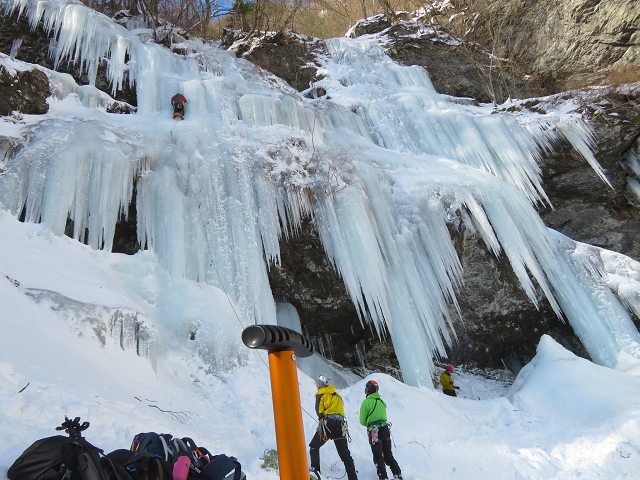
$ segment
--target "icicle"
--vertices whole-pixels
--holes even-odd
[[[433,353],[442,355],[456,338],[449,311],[462,277],[462,268],[447,228],[452,212],[461,212],[495,255],[506,255],[526,294],[535,305],[534,278],[559,316],[565,315],[596,360],[611,366],[620,350],[637,354],[622,305],[573,258],[574,253],[550,234],[531,205],[549,201],[541,187],[538,159],[557,139],[566,138],[607,182],[591,151],[591,131],[579,117],[546,116],[519,118],[484,107],[463,106],[437,94],[423,68],[400,66],[385,55],[376,37],[329,40],[330,56],[320,70],[330,101],[305,99],[247,62],[203,42],[193,42],[193,55],[179,57],[160,45],[142,42],[135,34],[79,4],[53,0],[0,0],[3,13],[25,15],[33,28],[39,23],[56,38],[50,49],[55,62],[77,62],[94,81],[98,66],[104,61],[112,92],[122,88],[125,77],[136,87],[138,110],[136,115],[112,115],[91,107],[93,87],[60,86],[50,114],[24,128],[29,140],[18,153],[5,160],[0,178],[0,203],[15,215],[46,223],[56,234],[64,234],[68,218],[74,222],[74,237],[96,248],[111,249],[116,221],[129,208],[135,184],[138,241],[153,251],[172,277],[207,283],[206,298],[220,291],[234,324],[215,324],[217,320],[196,318],[203,339],[201,355],[217,367],[225,363],[219,352],[240,356],[231,339],[241,325],[276,322],[276,308],[267,279],[267,261],[280,262],[279,241],[299,231],[302,219],[311,216],[330,262],[341,276],[361,319],[381,335],[388,328],[406,383],[430,386]],[[189,100],[185,122],[172,122],[169,98],[179,90]],[[187,294],[180,290],[167,292],[166,305]],[[215,328],[228,333],[222,341],[212,333]],[[626,295],[629,305],[635,305],[634,296]]]
[[[14,39],[12,43],[9,55],[12,60],[15,59],[19,49],[22,44],[22,39]]]

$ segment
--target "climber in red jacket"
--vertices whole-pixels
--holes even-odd
[[[179,118],[184,121],[184,104],[188,102],[182,94],[178,92],[171,99],[171,104],[174,110],[173,115],[173,119]]]

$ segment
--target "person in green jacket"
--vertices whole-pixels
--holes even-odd
[[[360,414],[360,424],[367,427],[369,443],[370,444],[379,479],[387,479],[387,473],[385,464],[389,466],[393,475],[393,480],[402,480],[401,470],[392,453],[392,445],[390,431],[386,413],[386,404],[381,398],[378,392],[379,386],[376,381],[371,380],[366,383],[365,390],[366,399],[361,403]]]
[[[460,388],[454,384],[451,375],[454,369],[451,365],[447,365],[444,372],[440,375],[440,382],[442,386],[444,394],[455,397],[457,396],[455,390]]]

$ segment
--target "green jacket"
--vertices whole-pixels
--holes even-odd
[[[360,412],[360,421],[361,425],[368,427],[376,422],[387,422],[386,408],[386,404],[381,398],[378,392],[375,392],[368,395],[361,405]]]

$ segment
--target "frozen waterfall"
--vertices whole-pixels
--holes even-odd
[[[97,248],[110,249],[118,216],[127,212],[135,184],[139,244],[151,249],[171,274],[222,288],[245,323],[276,323],[276,309],[267,278],[267,261],[279,261],[281,236],[295,235],[303,216],[312,216],[326,253],[343,280],[363,320],[379,331],[388,326],[406,383],[429,386],[434,352],[445,356],[445,345],[454,340],[447,304],[454,302],[462,270],[446,225],[458,215],[483,238],[492,253],[506,255],[530,300],[536,303],[533,279],[540,285],[557,314],[566,317],[596,362],[613,367],[621,351],[638,356],[639,336],[625,308],[613,294],[602,300],[601,291],[610,291],[602,280],[577,267],[565,243],[547,230],[532,205],[548,201],[540,183],[539,156],[557,138],[567,138],[606,182],[590,148],[590,130],[578,116],[548,114],[517,116],[454,102],[436,92],[423,68],[400,66],[387,57],[376,36],[328,40],[330,55],[320,70],[329,99],[305,99],[277,78],[213,45],[194,40],[185,45],[187,55],[177,55],[77,3],[54,0],[0,0],[3,13],[25,15],[33,27],[40,23],[55,36],[51,52],[57,63],[66,59],[83,65],[93,83],[102,60],[114,93],[126,81],[137,87],[138,113],[131,115],[108,114],[88,88],[70,84],[67,77],[48,71],[55,93],[49,114],[26,121],[20,133],[25,145],[6,162],[0,181],[0,204],[27,221],[44,223],[56,233],[63,235],[68,217],[74,222],[73,236]],[[188,98],[186,121],[171,121],[169,98],[178,90]],[[228,340],[239,344],[239,335]]]

